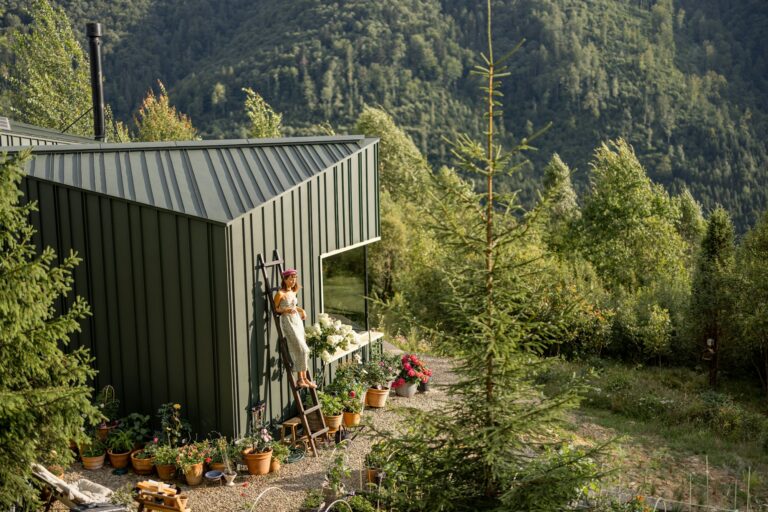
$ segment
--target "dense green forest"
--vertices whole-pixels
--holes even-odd
[[[598,142],[620,136],[630,141],[652,178],[675,194],[687,186],[708,212],[718,203],[728,207],[740,233],[753,223],[768,201],[768,149],[763,134],[768,126],[768,44],[762,36],[768,29],[768,4],[760,0],[732,3],[721,0],[500,0],[495,3],[498,45],[508,49],[521,39],[526,40],[503,87],[505,106],[501,135],[510,142],[551,121],[554,127],[538,142],[539,152],[528,156],[539,171],[555,151],[573,170],[577,191],[587,188],[587,165]],[[130,121],[147,90],[160,78],[167,87],[177,107],[190,116],[204,138],[244,136],[248,123],[243,111],[244,86],[258,91],[284,118],[287,133],[311,133],[318,123],[328,122],[339,131],[349,130],[365,104],[383,107],[405,128],[432,163],[451,163],[443,137],[461,131],[478,134],[481,128],[470,113],[477,106],[469,72],[482,45],[485,17],[482,9],[465,0],[320,1],[228,0],[124,0],[105,4],[94,0],[59,0],[77,28],[96,18],[105,24],[107,98],[119,119]],[[4,30],[27,22],[21,0],[2,0]],[[532,191],[531,179],[511,185]]]

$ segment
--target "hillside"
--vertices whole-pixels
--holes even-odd
[[[768,4],[761,0],[746,0],[736,5],[720,0],[499,0],[495,6],[496,51],[504,52],[524,37],[527,42],[511,62],[512,76],[504,80],[505,108],[502,128],[510,136],[523,136],[550,121],[555,125],[537,144],[536,169],[556,151],[574,169],[577,186],[585,186],[589,156],[600,141],[621,136],[630,140],[654,179],[676,192],[687,185],[708,211],[718,202],[728,207],[742,231],[768,203],[768,149],[763,135],[768,127],[768,45],[762,35],[768,30]],[[107,97],[121,118],[129,119],[145,91],[159,78],[169,87],[173,102],[190,115],[205,137],[240,136],[243,132],[242,87],[257,89],[284,117],[291,133],[304,133],[325,120],[342,132],[353,123],[363,104],[380,105],[395,116],[435,164],[451,162],[443,138],[458,130],[478,132],[476,81],[469,75],[486,29],[483,10],[467,0],[298,1],[254,0],[123,0],[106,6],[95,0],[60,0],[78,28],[88,19],[100,18],[113,32],[106,49]],[[5,0],[6,12],[19,2]],[[530,180],[516,185],[531,189]]]

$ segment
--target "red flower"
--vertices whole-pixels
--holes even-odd
[[[248,482],[244,482],[242,485],[242,487],[248,487],[249,483]]]
[[[206,463],[211,463],[212,459],[211,457],[206,457],[205,460]]]
[[[416,372],[412,369],[408,371],[408,376],[410,377],[414,377],[416,376]]]
[[[349,393],[349,397],[351,398],[355,398],[356,394],[355,391],[350,391]]]
[[[412,368],[412,366],[408,363],[404,363],[404,365],[403,365],[405,370],[411,370]]]

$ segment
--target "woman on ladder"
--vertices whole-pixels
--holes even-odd
[[[305,311],[297,305],[297,293],[299,288],[296,269],[286,269],[282,274],[281,286],[274,298],[275,310],[280,316],[280,324],[287,343],[288,351],[293,362],[293,370],[298,373],[297,386],[305,388],[315,388],[318,386],[310,380],[307,375],[309,355],[310,351],[305,340],[305,333],[303,321],[306,317]]]

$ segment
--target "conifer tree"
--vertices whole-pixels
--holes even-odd
[[[449,256],[439,265],[452,292],[432,299],[442,302],[447,311],[441,334],[435,338],[437,351],[453,355],[458,382],[447,387],[452,400],[443,410],[424,413],[409,411],[407,433],[386,439],[384,447],[391,451],[392,468],[385,468],[389,488],[394,492],[386,496],[396,510],[421,510],[426,502],[431,510],[493,509],[514,510],[561,510],[567,508],[585,482],[594,476],[594,468],[581,453],[565,447],[553,451],[552,429],[564,408],[577,400],[573,386],[555,397],[546,397],[530,381],[545,362],[536,356],[549,341],[559,336],[563,325],[544,316],[538,307],[547,291],[537,276],[544,255],[531,238],[532,218],[519,215],[521,208],[514,194],[499,194],[494,187],[497,177],[521,169],[520,157],[540,131],[506,151],[496,142],[496,119],[500,112],[499,79],[508,75],[503,64],[514,51],[496,60],[491,41],[491,9],[488,1],[488,54],[483,56],[484,64],[474,69],[484,82],[486,139],[482,143],[462,134],[452,145],[452,151],[463,172],[482,178],[484,187],[480,193],[454,170],[444,169],[435,178],[436,191],[423,215],[430,219],[431,228]]]
[[[731,282],[735,256],[734,241],[734,229],[728,212],[723,208],[718,206],[712,213],[707,222],[706,232],[702,241],[697,263],[693,278],[690,312],[694,335],[710,365],[709,382],[712,387],[716,387],[723,344],[728,338],[729,317],[732,313],[732,295]]]
[[[282,114],[275,112],[269,104],[257,93],[250,88],[244,88],[243,90],[246,94],[245,106],[246,114],[250,121],[249,136],[255,138],[279,138],[282,134]]]
[[[577,203],[577,197],[571,181],[571,171],[558,155],[554,154],[544,171],[543,181],[544,193],[544,200],[541,205],[543,209],[541,213],[543,228],[543,237],[549,247],[556,251],[563,251],[572,223],[581,218],[581,212]]]
[[[154,141],[174,141],[195,140],[199,138],[197,132],[188,116],[179,112],[170,103],[169,96],[163,83],[158,80],[160,95],[156,96],[153,90],[149,90],[140,107],[134,121],[137,128],[137,135],[136,140],[145,142]]]
[[[55,267],[56,255],[50,247],[37,254],[32,241],[34,230],[27,220],[35,204],[20,205],[21,192],[18,188],[23,175],[21,164],[28,155],[4,156],[0,157],[0,362],[0,490],[0,509],[6,510],[16,503],[31,507],[37,500],[38,492],[30,483],[30,463],[35,462],[67,464],[73,459],[69,447],[70,440],[82,440],[81,428],[87,419],[96,420],[100,415],[90,402],[92,389],[86,383],[95,376],[88,353],[83,347],[65,354],[60,344],[66,344],[70,334],[80,329],[79,323],[90,311],[83,298],[77,297],[66,312],[57,313],[56,303],[70,291],[72,282],[71,271],[80,260],[72,253]]]

